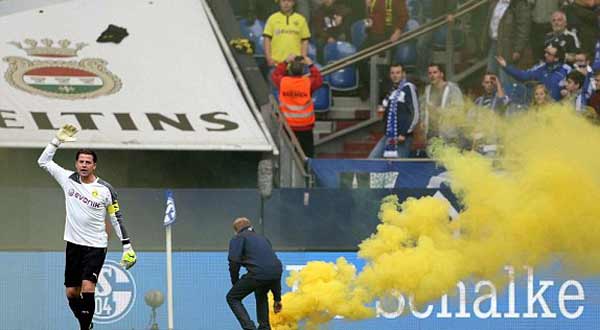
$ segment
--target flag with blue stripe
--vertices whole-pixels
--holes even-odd
[[[164,226],[168,226],[174,223],[176,219],[176,213],[174,197],[173,196],[172,191],[168,190],[166,193],[166,199],[167,197],[165,215],[163,220]]]

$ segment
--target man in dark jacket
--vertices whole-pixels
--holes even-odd
[[[275,313],[279,313],[282,309],[281,298],[281,286],[282,264],[272,249],[271,243],[264,237],[255,232],[249,219],[241,217],[236,219],[233,223],[233,228],[236,234],[229,243],[229,269],[231,280],[233,286],[226,296],[227,302],[244,330],[257,330],[241,301],[248,295],[254,291],[256,300],[256,310],[259,330],[270,330],[268,300],[267,294],[270,290],[275,298],[273,308]],[[239,272],[242,265],[248,270],[240,279]]]
[[[371,152],[368,158],[405,158],[409,156],[411,146],[413,138],[413,131],[419,120],[419,105],[416,87],[405,79],[405,73],[401,64],[392,64],[390,68],[390,78],[392,85],[388,93],[383,100],[379,110],[380,112],[384,112],[384,124],[385,128],[384,135]]]

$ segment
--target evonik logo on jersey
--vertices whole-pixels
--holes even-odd
[[[134,305],[136,296],[136,286],[135,281],[131,273],[120,266],[118,262],[107,259],[104,264],[99,276],[95,293],[95,301],[96,307],[93,322],[103,324],[113,323],[118,321],[127,315]]]
[[[72,188],[71,187],[68,191],[68,196],[72,198],[74,198],[78,200],[82,203],[94,208],[103,208],[102,204],[87,197],[77,192]]]

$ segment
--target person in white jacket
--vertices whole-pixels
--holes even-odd
[[[64,125],[44,150],[38,160],[39,166],[48,172],[58,183],[64,191],[66,214],[64,237],[66,247],[65,280],[66,294],[70,307],[78,321],[82,330],[93,329],[92,321],[95,309],[95,288],[107,253],[108,239],[105,224],[105,220],[108,213],[113,227],[123,246],[121,265],[128,269],[136,263],[136,255],[131,245],[130,239],[124,227],[116,192],[110,184],[96,176],[95,172],[97,159],[96,153],[88,149],[80,149],[77,153],[75,159],[76,172],[67,170],[58,165],[53,161],[53,157],[61,143],[75,141],[76,128],[71,125]]]
[[[430,82],[426,87],[420,101],[422,117],[421,125],[426,133],[428,138],[439,137],[446,139],[450,139],[457,136],[457,130],[453,128],[451,123],[444,122],[444,117],[441,112],[454,108],[462,108],[464,104],[462,91],[456,83],[447,81],[445,77],[445,72],[443,68],[440,64],[430,64],[428,68],[428,75]]]

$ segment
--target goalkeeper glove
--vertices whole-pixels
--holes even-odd
[[[123,253],[120,264],[126,269],[129,269],[134,266],[137,260],[135,252],[132,247],[131,244],[126,244],[124,245],[123,246]]]
[[[72,125],[68,124],[64,124],[59,130],[56,135],[56,139],[61,143],[66,142],[72,142],[77,140],[74,136],[78,131],[76,127]]]

